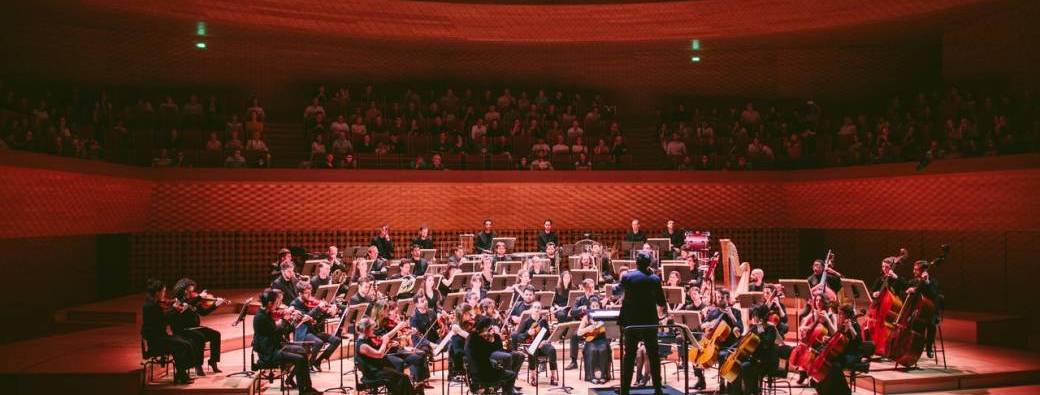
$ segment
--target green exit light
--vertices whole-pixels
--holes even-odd
[[[697,51],[701,49],[700,42],[698,39],[693,39],[691,44],[692,50]]]
[[[207,44],[204,42],[197,42],[195,45],[197,49],[205,49],[207,48]]]
[[[200,21],[196,23],[196,34],[199,36],[205,36],[207,32],[206,22]]]
[[[695,56],[691,57],[691,62],[695,63],[699,63],[701,60],[702,59],[698,56]]]

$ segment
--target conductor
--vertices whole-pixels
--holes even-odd
[[[626,272],[621,281],[624,292],[624,298],[618,319],[619,325],[623,328],[634,325],[657,325],[666,305],[660,277],[652,273],[649,267],[651,263],[651,255],[641,252],[636,258],[637,270]],[[624,345],[622,367],[621,395],[629,394],[639,342],[643,340],[650,368],[655,394],[663,394],[661,385],[660,360],[656,327],[629,330],[623,333]],[[646,307],[655,305],[656,309]]]

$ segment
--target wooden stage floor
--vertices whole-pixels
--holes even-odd
[[[204,324],[220,331],[223,335],[222,374],[198,378],[192,386],[172,386],[170,377],[158,377],[155,383],[141,387],[140,344],[138,317],[141,298],[137,295],[70,309],[57,314],[68,319],[98,318],[97,322],[108,322],[108,326],[0,345],[0,387],[5,389],[4,393],[175,393],[196,393],[219,394],[246,393],[258,383],[249,379],[224,377],[229,373],[242,370],[242,327],[232,327],[235,316],[233,308],[227,308],[204,318]],[[982,394],[1040,394],[1040,353],[947,340],[946,345],[948,370],[930,360],[923,360],[920,369],[907,372],[894,370],[891,363],[873,363],[871,375],[877,380],[877,393]],[[339,386],[339,360],[332,361],[332,370],[312,374],[315,387],[321,390]],[[618,386],[618,380],[596,387],[578,379],[578,370],[566,371],[566,384],[573,387],[573,394],[588,394],[590,388]],[[546,376],[541,376],[542,383],[537,390],[522,380],[517,381],[526,394],[562,392],[549,390]],[[676,376],[674,364],[665,364],[666,382],[676,388],[682,388],[682,375]],[[253,295],[255,291],[225,290],[217,295],[227,295],[239,302]],[[433,377],[434,388],[426,394],[442,394],[443,388],[440,372],[435,370]],[[862,378],[857,383],[857,393],[871,393],[873,388],[870,379]],[[708,390],[718,388],[715,370],[707,370]],[[264,393],[279,393],[276,381],[273,386],[265,385]],[[251,325],[246,322],[246,346],[252,337]],[[812,394],[814,390],[794,388],[793,394]],[[353,374],[343,377],[346,385],[353,386]],[[353,366],[349,356],[343,363],[348,372]],[[451,386],[451,391],[460,391],[459,386]],[[562,353],[562,345],[557,345],[558,352]],[[691,385],[696,381],[691,372]]]

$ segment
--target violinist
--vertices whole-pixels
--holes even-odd
[[[142,319],[141,334],[150,353],[169,353],[173,355],[175,369],[174,384],[189,384],[193,382],[188,372],[189,367],[194,365],[196,353],[191,341],[180,336],[170,334],[167,330],[168,324],[167,315],[185,307],[174,303],[166,298],[166,286],[161,281],[150,279],[146,289],[147,293],[142,309]]]
[[[565,322],[570,321],[569,313],[567,308],[569,295],[571,290],[577,289],[572,281],[572,276],[570,271],[563,271],[560,275],[557,283],[554,289],[553,306],[554,314],[558,322]]]
[[[939,290],[937,281],[930,277],[929,270],[930,264],[928,261],[920,260],[914,263],[913,272],[914,278],[908,282],[906,291],[907,295],[910,295],[918,293],[922,296],[929,299],[939,307]],[[929,358],[932,358],[934,354],[934,344],[936,329],[940,315],[935,313],[933,321],[925,327],[925,337],[926,353]]]
[[[415,393],[413,387],[409,384],[408,379],[398,364],[393,363],[388,351],[393,342],[392,338],[405,323],[399,323],[397,327],[381,336],[375,333],[377,324],[371,318],[365,317],[360,320],[357,325],[358,338],[355,344],[355,353],[358,370],[362,373],[362,377],[372,380],[384,380],[389,383],[389,389],[392,394],[409,395]]]
[[[287,262],[295,266],[292,255],[290,250],[286,248],[282,248],[279,252],[277,261],[271,264],[270,263],[271,270],[271,275],[272,279],[276,278],[280,275],[281,271],[281,265]]]
[[[511,395],[520,391],[515,385],[519,363],[508,353],[504,351],[500,334],[495,330],[490,319],[482,318],[473,323],[472,335],[467,337],[465,344],[465,356],[471,370],[469,374],[477,380],[484,382],[502,382],[501,390],[504,395]]]
[[[371,303],[375,301],[374,294],[374,282],[368,279],[362,279],[358,284],[358,290],[350,299],[348,304],[352,305]]]
[[[898,257],[888,257],[882,260],[880,267],[881,269],[881,275],[873,284],[871,288],[873,298],[876,299],[880,297],[883,290],[887,289],[897,296],[903,295],[906,288],[906,282],[897,275],[893,268],[907,255],[906,249],[901,249],[901,255]]]
[[[699,288],[703,285],[704,279],[703,281],[704,274],[700,269],[700,265],[695,255],[690,255],[685,258],[687,264],[690,270],[691,275],[691,279],[687,283],[688,286],[692,288]]]
[[[771,325],[775,325],[781,338],[789,331],[789,326],[785,307],[782,303],[783,296],[783,290],[781,286],[772,284],[765,284],[763,288],[764,299],[762,304],[767,308],[767,319]]]
[[[442,297],[446,297],[452,290],[451,286],[453,283],[455,277],[463,272],[460,265],[455,263],[450,263],[447,269],[446,275],[442,277],[441,281],[438,285],[438,289]]]
[[[447,335],[451,338],[449,345],[449,370],[451,378],[464,374],[463,365],[464,348],[466,340],[469,336],[477,315],[473,312],[474,306],[467,303],[459,303],[453,313],[454,318]]]
[[[579,255],[577,269],[584,270],[596,270],[597,268],[594,261],[593,256],[589,253],[586,252]]]
[[[509,316],[509,321],[511,325],[517,325],[521,322],[522,314],[529,309],[535,300],[535,289],[529,285],[521,291],[520,298],[515,301]]]
[[[399,344],[397,347],[390,347],[387,359],[397,368],[403,370],[406,366],[410,371],[411,379],[419,385],[429,378],[429,371],[425,352],[412,347]],[[378,325],[374,333],[380,336],[407,328],[407,323],[400,320],[397,301],[392,301],[377,300],[372,306],[371,315]]]
[[[280,275],[271,283],[270,288],[281,291],[282,295],[288,300],[291,301],[297,298],[296,287],[296,282],[300,280],[295,273],[295,265],[291,262],[282,262],[280,266]]]
[[[538,346],[535,351],[528,360],[530,371],[534,372],[538,372],[538,357],[547,357],[550,371],[550,385],[557,385],[557,372],[556,349],[551,343],[547,341],[549,328],[547,316],[547,312],[543,310],[540,302],[534,301],[525,312],[526,316],[520,321],[511,337],[511,343],[516,347],[526,347],[534,341],[537,335],[541,330],[545,330],[547,333]],[[531,295],[531,300],[533,300],[533,292],[525,292],[525,301],[528,300],[527,295]],[[532,381],[529,376],[529,381]]]
[[[430,230],[427,224],[422,224],[419,229],[417,237],[411,241],[411,245],[418,245],[422,249],[435,249],[435,243],[430,233]]]
[[[414,330],[411,336],[411,341],[414,347],[422,351],[424,355],[429,357],[432,363],[433,351],[432,344],[440,343],[440,326],[438,314],[430,308],[428,301],[424,295],[420,294],[413,297],[413,302],[415,305],[415,310],[409,321],[410,325]],[[425,389],[432,389],[427,378],[420,383]]]
[[[383,224],[378,230],[377,235],[372,240],[370,244],[371,247],[376,247],[378,256],[385,261],[393,258],[393,243],[390,236],[390,230],[389,225]],[[375,259],[370,256],[370,260]]]
[[[479,276],[481,277],[482,283],[482,287],[485,291],[490,290],[492,282],[494,277],[495,261],[491,256],[484,256],[481,260],[481,264]]]
[[[377,246],[373,245],[369,247],[365,260],[368,266],[368,275],[376,280],[383,280],[387,279],[388,271],[388,264],[386,258],[383,257],[380,250]]]
[[[674,270],[670,272],[668,277],[664,285],[671,287],[682,287],[683,285],[681,279],[681,275],[678,270]]]
[[[418,244],[413,244],[411,248],[411,254],[409,260],[413,267],[413,273],[418,276],[422,276],[425,275],[429,262],[423,257],[421,252],[422,246]]]
[[[342,341],[337,335],[325,333],[325,319],[337,315],[339,308],[335,305],[330,305],[314,297],[310,283],[303,281],[297,283],[296,289],[299,296],[291,302],[289,306],[311,317],[314,321],[301,324],[295,329],[294,340],[298,342],[305,341],[313,343],[316,351],[326,347],[322,353],[315,352],[311,364],[316,370],[320,371],[321,361],[329,359],[340,345]]]
[[[558,234],[553,230],[553,221],[550,219],[546,219],[543,224],[543,232],[540,232],[538,238],[537,242],[538,252],[545,252],[547,249],[547,245],[551,243],[554,244],[559,244]]]
[[[495,301],[489,298],[484,298],[479,301],[479,316],[489,318],[495,326],[502,328],[506,323],[500,311],[496,307]]]
[[[484,276],[480,273],[474,273],[470,278],[465,290],[466,293],[478,293],[478,301],[486,296],[487,291],[488,287],[485,285]]]
[[[295,345],[287,345],[283,343],[287,334],[293,331],[293,325],[283,318],[282,306],[283,298],[282,292],[278,289],[268,288],[263,291],[260,296],[261,308],[254,317],[253,322],[254,337],[252,343],[253,349],[259,356],[258,363],[262,366],[278,366],[287,361],[293,365],[295,377],[290,380],[298,386],[301,394],[313,394],[320,393],[311,386],[310,373],[305,351],[303,347]]]
[[[350,276],[349,282],[353,283],[355,282],[359,282],[365,279],[373,279],[369,271],[369,263],[364,257],[360,257],[353,260],[353,267]]]
[[[531,286],[531,281],[532,275],[530,271],[526,270],[520,270],[517,274],[517,282],[511,287],[513,292],[512,300],[522,300],[524,291]]]
[[[321,261],[318,262],[314,276],[310,278],[310,282],[312,289],[316,290],[322,286],[332,284],[331,271],[331,267],[329,261]]]
[[[583,352],[585,371],[585,380],[597,384],[604,384],[611,379],[610,363],[612,358],[612,353],[603,322],[592,320],[589,314],[585,313],[582,317],[576,334],[586,338]],[[599,297],[592,297],[589,306],[589,310],[597,310],[602,308]],[[599,371],[599,378],[594,374]],[[587,339],[592,336],[592,340]]]
[[[550,274],[551,268],[548,266],[551,264],[549,260],[532,257],[530,257],[526,266],[529,272],[532,276],[537,275],[541,275]]]
[[[448,264],[452,266],[457,266],[461,265],[461,263],[465,258],[465,249],[461,244],[453,249],[453,254],[448,257]]]
[[[195,359],[195,368],[196,376],[205,376],[203,365],[203,351],[206,343],[210,343],[210,354],[209,365],[213,373],[220,373],[221,371],[218,367],[221,351],[221,336],[220,332],[201,325],[201,316],[209,315],[225,301],[210,296],[206,291],[196,292],[197,285],[192,279],[183,278],[174,285],[174,297],[181,303],[186,305],[186,309],[172,311],[170,317],[170,326],[174,334],[182,337],[191,341],[196,352]],[[204,305],[204,299],[214,303]]]

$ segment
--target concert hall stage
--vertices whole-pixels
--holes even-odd
[[[278,394],[277,381],[273,385],[246,378],[226,378],[227,374],[242,370],[242,327],[232,327],[236,305],[222,308],[203,320],[203,324],[219,330],[223,336],[221,368],[225,373],[199,378],[190,386],[172,386],[172,377],[159,375],[153,378],[153,382],[143,387],[140,360],[139,314],[141,294],[65,309],[55,316],[60,321],[91,322],[95,327],[74,332],[0,345],[0,387],[7,393],[81,393],[91,388],[106,388],[105,393],[143,393],[150,394],[183,393],[216,394],[246,394],[263,387],[263,393]],[[1040,354],[1019,349],[984,345],[946,336],[947,370],[932,359],[921,358],[921,369],[907,372],[893,369],[892,363],[873,363],[871,375],[877,380],[877,393],[992,394],[1040,394]],[[577,370],[566,371],[566,384],[574,388],[573,394],[607,394],[606,389],[620,385],[617,379],[598,387],[579,380]],[[339,352],[326,371],[312,374],[315,388],[326,389],[339,386]],[[240,302],[255,295],[255,290],[213,290],[214,294]],[[682,374],[676,375],[675,364],[665,364],[666,382],[674,388],[682,388]],[[993,317],[968,314],[954,314],[962,327],[971,325],[970,320],[977,316],[983,323],[995,321]],[[857,381],[857,393],[871,393],[873,389],[871,379],[864,377]],[[441,372],[437,369],[433,374],[435,389],[427,390],[428,394],[442,394]],[[715,370],[707,370],[709,390],[718,387]],[[539,393],[550,393],[547,376],[542,375]],[[535,388],[518,380],[526,395],[535,393]],[[253,329],[247,322],[245,340],[248,348]],[[348,353],[343,367],[348,371],[353,367]],[[353,384],[353,375],[343,377],[347,387]],[[451,391],[459,391],[459,386],[450,386]],[[691,385],[696,380],[690,373]],[[562,353],[562,344],[556,347]]]

